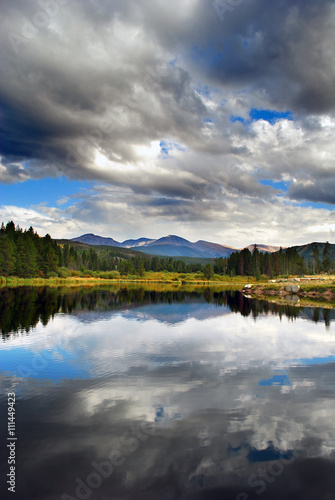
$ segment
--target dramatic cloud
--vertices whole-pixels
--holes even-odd
[[[283,0],[275,4],[262,0],[243,0],[223,13],[222,4],[200,0],[116,2],[64,0],[22,2],[3,1],[1,35],[3,67],[0,95],[2,107],[0,182],[7,186],[46,178],[91,181],[92,187],[80,201],[73,196],[60,197],[58,203],[47,202],[43,210],[32,207],[42,201],[33,199],[23,207],[18,199],[5,204],[0,213],[5,221],[11,205],[16,221],[23,225],[22,210],[48,214],[49,224],[40,221],[39,228],[56,236],[73,236],[96,220],[102,234],[122,239],[134,236],[161,236],[169,232],[195,239],[206,238],[228,244],[248,244],[257,237],[272,244],[306,242],[313,233],[315,239],[331,239],[334,223],[332,208],[334,204],[335,60],[335,4],[328,0]]]

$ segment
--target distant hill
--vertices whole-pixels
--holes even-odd
[[[194,244],[183,238],[175,235],[168,235],[168,236],[160,238],[156,240],[154,240],[146,246],[160,245],[158,246],[164,245],[171,246],[186,247],[193,248],[195,244]]]
[[[90,233],[72,239],[70,241],[83,243],[91,245],[103,245],[142,251],[149,254],[161,256],[203,258],[210,258],[229,257],[232,253],[241,249],[226,246],[216,243],[200,240],[194,243],[176,235],[170,235],[157,239],[143,238],[126,240],[122,243],[115,240],[113,238],[103,237]],[[280,249],[279,247],[263,245],[257,245],[260,252],[274,252]],[[254,245],[249,245],[249,248],[252,252]]]
[[[157,240],[146,238],[140,238],[136,240],[131,239],[124,241],[121,245],[126,248],[134,248],[148,245],[149,244],[152,242],[156,241]]]
[[[257,247],[260,252],[265,253],[272,253],[276,252],[280,250],[280,247],[278,246],[274,246],[259,244],[257,244]],[[254,248],[255,244],[252,244],[245,248],[247,248],[252,252]]]
[[[74,238],[69,241],[73,241],[83,243],[90,245],[101,245],[119,247],[120,247],[124,246],[120,243],[111,238],[101,237],[102,236],[97,236],[91,233],[87,234],[85,234],[77,238]]]
[[[229,257],[233,252],[237,250],[237,249],[227,246],[225,246],[215,243],[208,242],[201,240],[200,240],[195,243],[196,246],[208,255],[209,255],[213,258],[224,257]]]
[[[304,245],[291,247],[289,248],[295,248],[300,256],[303,257],[307,263],[309,259],[312,259],[313,251],[313,249],[316,244],[317,248],[318,246],[320,259],[322,260],[325,243],[318,242],[315,242]],[[335,244],[330,244],[330,257],[333,262],[335,258]]]
[[[141,247],[141,251],[149,254],[163,256],[169,256],[173,257],[174,256],[184,257],[205,258],[211,258],[207,253],[199,251],[194,248],[183,246],[172,245],[164,244],[157,244],[159,245],[154,245],[143,247]]]

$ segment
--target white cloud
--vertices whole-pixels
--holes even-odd
[[[335,121],[333,53],[335,10],[326,0],[321,0],[311,17],[313,2],[285,1],[279,6],[260,0],[243,3],[231,13],[226,23],[221,23],[212,5],[197,0],[169,3],[141,0],[135,4],[117,1],[112,4],[97,1],[85,3],[74,0],[61,9],[45,29],[41,29],[15,52],[8,39],[8,32],[21,33],[23,17],[32,20],[35,12],[33,6],[20,0],[18,8],[8,1],[4,2],[5,24],[2,31],[5,70],[1,81],[6,128],[0,171],[0,181],[5,184],[62,175],[72,180],[93,180],[109,186],[102,197],[100,188],[91,191],[92,199],[74,202],[70,207],[60,210],[64,197],[60,197],[56,208],[47,207],[50,219],[37,227],[51,232],[52,236],[74,236],[72,228],[92,230],[86,223],[99,220],[94,230],[109,236],[124,238],[149,234],[153,237],[171,232],[193,239],[208,239],[234,245],[249,245],[250,239],[261,238],[263,243],[284,244],[307,241],[310,235],[319,239],[328,239],[333,227],[331,211],[294,206],[306,202],[334,205],[335,179],[333,166]],[[263,120],[248,123],[251,108],[291,110],[295,120],[280,119],[273,125]],[[260,179],[290,182],[285,204],[273,189],[259,184]],[[243,118],[246,124],[231,121],[231,115]],[[164,140],[168,151],[161,152],[160,142]],[[19,224],[26,220],[18,208]]]

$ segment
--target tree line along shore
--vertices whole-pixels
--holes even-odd
[[[131,250],[111,247],[91,247],[83,244],[59,243],[48,235],[41,237],[31,227],[24,231],[12,221],[6,224],[2,223],[0,231],[0,282],[1,286],[20,284],[76,284],[80,281],[90,283],[103,280],[121,281],[201,283],[208,282],[235,284],[251,281],[264,282],[280,276],[284,279],[291,275],[301,276],[307,273],[330,273],[334,268],[334,263],[331,258],[330,245],[326,243],[321,257],[317,247],[313,251],[313,257],[308,262],[300,256],[295,248],[283,249],[271,254],[259,252],[256,244],[251,252],[248,248],[232,253],[229,257],[212,259],[205,263],[197,262],[186,262],[182,259],[149,255]],[[325,282],[318,285],[324,286]]]

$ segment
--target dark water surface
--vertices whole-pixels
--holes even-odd
[[[77,290],[16,288],[0,290],[0,348],[1,498],[64,500],[192,499],[263,500],[335,500],[335,310],[276,305],[243,297],[239,292],[206,289],[189,291],[157,291],[140,288]],[[9,456],[7,424],[7,393],[16,394],[15,494],[8,491]]]

